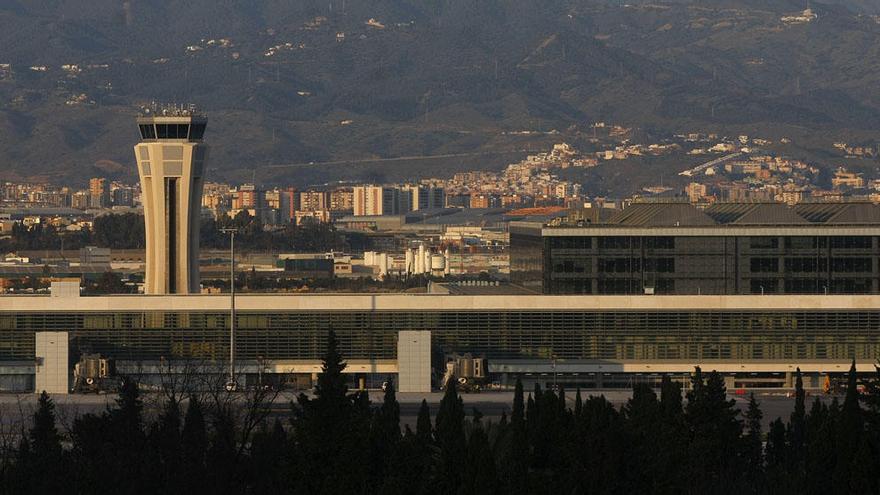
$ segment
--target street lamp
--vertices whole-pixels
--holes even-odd
[[[230,322],[229,345],[229,362],[228,379],[225,385],[227,391],[232,392],[237,389],[237,384],[235,381],[234,365],[235,361],[235,329],[236,325],[235,302],[235,262],[234,239],[237,229],[231,228],[223,228],[220,232],[230,234]]]

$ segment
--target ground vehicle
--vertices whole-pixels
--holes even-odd
[[[458,389],[463,392],[476,392],[481,390],[487,382],[487,378],[486,359],[481,357],[473,357],[471,354],[467,353],[463,355],[455,354],[450,354],[446,356],[444,374],[441,381],[441,389],[445,390],[450,380],[455,379],[458,385]]]
[[[103,357],[99,354],[83,354],[78,362],[74,365],[74,392],[93,392],[97,393],[106,392],[113,392],[117,390],[121,384],[121,379],[116,372],[115,360]]]

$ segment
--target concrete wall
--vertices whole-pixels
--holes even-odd
[[[399,374],[397,390],[401,392],[417,392],[426,393],[431,391],[431,331],[401,331],[398,335],[398,366]]]
[[[68,332],[35,332],[36,365],[35,384],[35,392],[40,394],[43,390],[51,394],[68,394],[70,386],[70,378],[72,374],[69,359]]]

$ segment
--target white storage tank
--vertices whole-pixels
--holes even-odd
[[[431,271],[433,275],[438,276],[443,276],[446,264],[443,254],[435,254],[431,256]]]

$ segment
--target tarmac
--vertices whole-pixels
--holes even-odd
[[[70,426],[75,418],[85,413],[99,413],[113,405],[116,398],[116,394],[72,394],[68,395],[53,395],[60,427]],[[503,413],[510,417],[513,399],[513,391],[486,391],[479,393],[461,393],[466,415],[471,418],[474,410],[479,411],[485,421],[498,422]],[[37,394],[0,394],[0,429],[20,428],[23,417],[26,425],[36,408]],[[766,430],[770,422],[781,416],[786,422],[794,407],[794,399],[791,390],[753,390],[763,413],[763,423]],[[437,415],[443,392],[426,393],[397,393],[401,411],[401,423],[414,428],[422,399],[426,400],[431,411],[432,419]],[[630,390],[613,389],[582,391],[582,398],[602,395],[617,407],[623,406],[631,396]],[[271,407],[273,415],[283,416],[300,392],[282,391],[275,397]],[[748,404],[748,395],[727,394],[743,413]],[[143,398],[148,410],[163,399],[159,393],[144,393]],[[383,398],[382,390],[369,390],[370,398],[374,406],[380,405]],[[830,402],[833,396],[808,392],[807,403],[808,410],[816,395],[826,402]],[[567,390],[566,397],[570,407],[574,406],[575,393]]]

